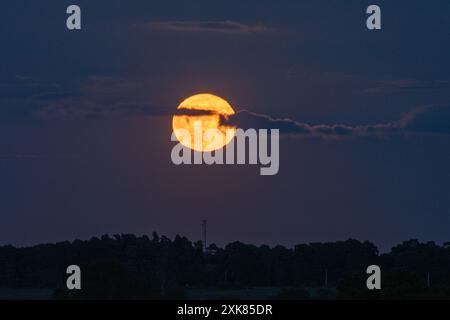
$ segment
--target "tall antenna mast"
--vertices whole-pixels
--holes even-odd
[[[206,252],[207,244],[206,245],[207,228],[207,222],[206,220],[202,220],[202,236],[203,248],[204,252]]]

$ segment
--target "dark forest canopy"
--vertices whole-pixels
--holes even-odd
[[[440,246],[433,242],[421,243],[416,240],[410,240],[396,246],[388,253],[380,254],[376,246],[370,242],[353,240],[324,243],[299,244],[292,248],[280,246],[270,247],[265,245],[259,246],[234,242],[220,248],[212,243],[204,253],[202,241],[192,242],[178,235],[173,240],[155,233],[151,237],[128,234],[96,237],[86,241],[79,240],[17,248],[10,246],[0,246],[0,288],[53,288],[57,298],[183,298],[189,288],[201,288],[236,289],[252,287],[276,287],[285,288],[279,298],[309,298],[305,288],[325,288],[325,273],[329,290],[333,289],[332,298],[391,298],[450,297],[450,242]],[[74,293],[65,290],[66,267],[73,264],[80,265],[83,277],[83,290]],[[369,292],[366,288],[366,268],[374,263],[382,268],[382,292]]]

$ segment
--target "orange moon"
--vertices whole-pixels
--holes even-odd
[[[186,115],[181,113],[173,116],[172,123],[173,131],[179,142],[185,146],[193,150],[203,152],[210,152],[222,148],[232,140],[236,131],[236,127],[224,125],[220,123],[220,117],[222,116],[226,118],[235,113],[231,105],[224,99],[212,94],[205,93],[193,95],[181,102],[177,109],[180,110],[187,110]],[[194,144],[194,124],[201,121],[202,131],[202,139],[201,143]],[[204,133],[211,128],[219,131],[223,134],[210,137]],[[183,136],[178,129],[183,129],[190,133],[190,140]],[[187,111],[199,111],[198,115],[194,113],[191,114]],[[203,110],[206,114],[200,114]]]

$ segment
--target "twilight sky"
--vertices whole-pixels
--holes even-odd
[[[375,242],[383,251],[400,241],[415,238],[440,242],[450,241],[450,4],[448,0],[348,1],[252,1],[248,0],[208,1],[48,1],[17,0],[3,5],[0,28],[0,244],[28,245],[43,242],[87,238],[107,233],[159,233],[172,236],[178,233],[193,239],[200,238],[200,220],[208,219],[209,241],[222,245],[230,241],[291,245],[303,242],[344,240],[350,237]],[[174,166],[170,159],[171,116],[183,98],[202,92],[210,92],[227,99],[237,111],[247,110],[249,124],[262,122],[254,113],[267,115],[265,126],[281,128],[280,173],[273,177],[259,176],[259,166]],[[365,26],[366,7],[377,3],[382,9],[382,31],[368,31]],[[66,6],[77,3],[82,9],[82,31],[66,30]],[[327,128],[327,135],[304,134],[303,130],[292,129],[292,120],[302,128]]]

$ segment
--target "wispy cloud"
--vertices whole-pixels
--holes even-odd
[[[406,114],[400,119],[399,124],[402,129],[408,132],[423,133],[429,133],[450,135],[450,105],[433,105],[429,106],[416,108]]]
[[[18,113],[22,116],[38,115],[44,117],[81,117],[93,119],[115,116],[151,116],[177,114],[202,115],[204,111],[174,110],[149,103],[144,84],[140,82],[122,78],[99,76],[91,76],[77,85],[70,88],[58,84],[41,82],[28,78],[20,79],[16,82],[8,84],[0,84],[0,102],[23,102],[24,106]],[[222,120],[225,124],[234,125],[244,129],[251,128],[280,129],[281,133],[297,136],[313,136],[329,138],[345,138],[369,136],[378,136],[383,137],[402,134],[429,134],[450,135],[450,105],[430,105],[413,109],[404,115],[397,121],[385,123],[353,125],[341,124],[311,124],[287,118],[276,118],[266,114],[261,114],[246,110],[241,110],[234,115]],[[0,112],[18,112],[3,108]],[[3,155],[3,157],[18,157],[22,155]],[[405,82],[402,87],[408,87]],[[439,83],[438,87],[446,85]]]
[[[384,137],[402,134],[427,134],[450,135],[450,105],[433,105],[416,108],[402,116],[398,121],[386,123],[382,123],[367,125],[356,125],[352,126],[343,124],[310,124],[297,121],[287,118],[275,118],[265,114],[256,113],[246,110],[242,110],[227,119],[221,119],[224,123],[236,126],[243,129],[251,128],[260,129],[279,129],[282,134],[286,134],[294,136],[303,137],[343,138],[366,137]]]
[[[90,76],[76,84],[68,85],[49,83],[28,78],[17,78],[12,83],[0,84],[0,101],[7,106],[14,105],[2,111],[11,113],[16,112],[23,116],[58,117],[82,117],[96,119],[111,116],[161,115],[165,113],[164,108],[148,102],[149,99],[141,82],[118,77]]]
[[[246,35],[250,35],[273,32],[274,29],[262,24],[246,24],[229,20],[224,21],[168,21],[150,22],[138,25],[140,27],[144,29],[156,31],[182,32],[199,33],[216,33],[227,34]]]
[[[407,79],[390,79],[380,81],[378,85],[373,87],[366,90],[366,92],[373,93],[403,92],[404,91],[414,91],[433,90],[450,89],[450,80],[429,80]]]

